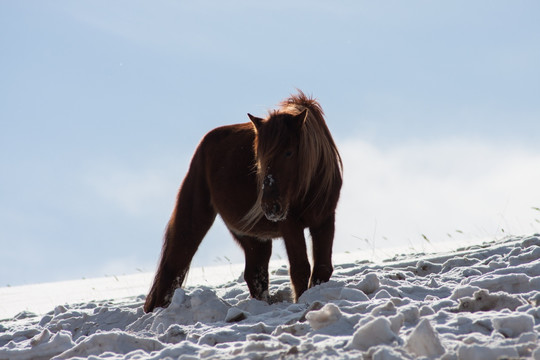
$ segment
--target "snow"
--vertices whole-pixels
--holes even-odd
[[[365,324],[359,327],[354,333],[351,341],[349,345],[349,349],[354,349],[367,350],[372,347],[385,344],[400,343],[400,339],[392,329],[392,325],[389,319],[383,316],[372,318]]]
[[[427,318],[423,318],[412,332],[406,343],[406,347],[410,353],[416,356],[436,357],[446,353],[436,332]]]
[[[271,277],[271,304],[250,298],[248,290],[235,264],[235,280],[224,283],[219,281],[225,268],[204,270],[206,275],[185,288],[175,290],[170,307],[145,314],[142,307],[151,275],[142,275],[0,289],[1,302],[8,305],[18,301],[26,310],[0,321],[0,359],[199,359],[261,359],[304,358],[389,360],[398,359],[461,359],[540,358],[540,234],[524,237],[513,237],[438,254],[414,254],[369,264],[361,259],[337,262],[331,281],[308,290],[295,304],[290,301],[290,281],[284,265],[273,266]],[[55,293],[68,286],[75,292],[82,284],[93,289],[50,305]],[[105,293],[113,296],[106,300],[94,300]],[[49,298],[49,309],[41,310],[46,303],[42,298]]]

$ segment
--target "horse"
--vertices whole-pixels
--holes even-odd
[[[233,237],[245,253],[244,278],[252,298],[269,301],[269,261],[271,256],[273,239],[283,238],[290,265],[289,271],[294,302],[309,288],[329,280],[333,271],[332,250],[335,226],[335,212],[342,184],[343,164],[337,148],[324,119],[324,113],[318,101],[298,90],[298,94],[292,95],[280,103],[278,109],[270,111],[267,117],[261,118],[248,114],[250,122],[219,127],[206,134],[197,147],[177,196],[177,201],[166,229],[159,263],[154,280],[144,305],[144,312],[150,312],[157,307],[168,307],[175,289],[182,286],[197,248],[219,214]],[[304,231],[308,227],[312,241],[313,271],[308,260]]]

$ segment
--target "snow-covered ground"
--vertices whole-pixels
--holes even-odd
[[[208,280],[220,278],[207,273],[202,277],[204,284],[177,290],[169,307],[145,315],[141,308],[150,279],[148,275],[58,283],[58,289],[87,287],[88,293],[58,300],[50,285],[7,288],[0,290],[0,303],[16,303],[19,298],[21,308],[32,309],[34,313],[25,311],[0,322],[0,359],[65,359],[80,358],[103,359],[281,359],[293,358],[378,359],[382,360],[427,358],[458,359],[540,358],[540,234],[527,237],[518,237],[462,248],[452,252],[433,254],[399,255],[385,262],[337,261],[331,281],[307,291],[296,304],[287,300],[290,294],[288,270],[284,265],[275,267],[271,275],[272,304],[251,299],[242,279],[218,284]],[[58,305],[47,314],[41,308],[47,305],[75,301],[81,297],[87,300],[69,305]],[[101,292],[113,295],[111,300],[87,301]],[[232,265],[217,271],[240,272],[238,267]],[[14,310],[3,306],[4,314]]]

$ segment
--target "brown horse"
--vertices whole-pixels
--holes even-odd
[[[199,245],[214,221],[217,214],[221,216],[232,235],[244,250],[246,259],[244,277],[252,297],[268,301],[269,274],[268,267],[272,249],[272,239],[283,237],[290,264],[290,274],[295,300],[309,287],[328,281],[333,271],[331,259],[334,233],[335,211],[342,183],[342,163],[338,151],[324,120],[324,114],[318,102],[300,92],[281,102],[280,109],[271,112],[265,120],[248,114],[252,122],[221,127],[209,132],[200,143],[192,159],[189,170],[181,186],[175,207],[166,231],[158,270],[144,306],[146,313],[169,304],[174,290],[183,284],[192,259]],[[304,228],[309,228],[313,245],[313,272],[308,260],[304,235]]]

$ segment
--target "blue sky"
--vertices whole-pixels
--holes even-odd
[[[154,270],[161,244],[161,238],[178,188],[197,143],[206,132],[220,125],[247,121],[246,112],[261,115],[297,88],[316,96],[325,110],[330,127],[345,156],[345,196],[340,204],[336,248],[341,251],[358,249],[370,240],[384,246],[384,239],[414,242],[424,233],[437,240],[459,227],[465,236],[500,236],[502,227],[515,233],[540,231],[534,206],[540,206],[538,162],[540,150],[540,25],[537,21],[540,7],[536,1],[371,2],[363,1],[190,2],[174,1],[73,1],[25,2],[0,2],[0,226],[0,286]],[[226,257],[236,262],[243,258],[223,226],[217,223],[194,260],[195,265],[210,265]]]

